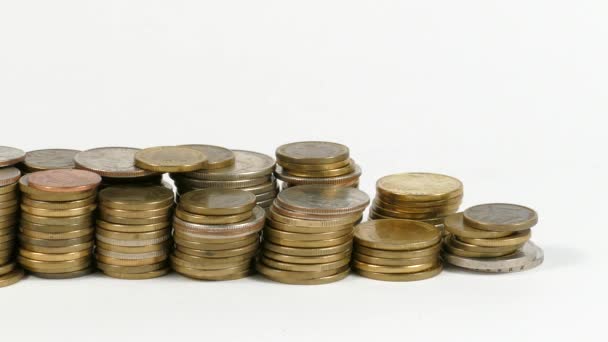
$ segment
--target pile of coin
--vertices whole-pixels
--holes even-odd
[[[267,223],[263,233],[264,242],[262,254],[257,263],[257,272],[274,281],[290,284],[310,285],[331,283],[342,279],[349,275],[354,225],[360,222],[363,212],[370,202],[369,196],[357,189],[348,187],[329,187],[322,185],[303,185],[288,188],[279,194],[269,211]]]
[[[156,172],[145,170],[135,166],[135,154],[141,149],[126,147],[102,147],[84,151],[76,154],[74,157],[75,168],[88,170],[99,174],[102,178],[102,182],[101,187],[126,184],[131,185],[137,184],[146,185],[157,185],[161,183],[162,179],[162,175]]]
[[[94,241],[93,213],[96,208],[96,196],[101,177],[94,173],[83,170],[62,169],[35,172],[22,177],[18,183],[22,192],[20,229],[19,236],[20,244],[18,260],[22,267],[37,276],[47,278],[72,278],[87,274],[94,270],[92,252]]]
[[[353,267],[358,274],[368,278],[387,281],[413,281],[431,278],[439,274],[442,270],[442,265],[440,259],[441,241],[442,235],[440,230],[430,224],[418,221],[397,219],[382,219],[362,223],[355,228],[355,250],[353,259]]]
[[[75,169],[74,157],[81,151],[69,149],[44,149],[42,150],[38,150],[27,152],[23,164],[25,173],[30,173],[40,171],[58,169]]]
[[[383,177],[376,182],[377,194],[370,211],[370,219],[404,219],[415,220],[432,224],[440,228],[443,226],[443,218],[448,215],[457,212],[463,197],[463,185],[458,179],[440,174],[426,173],[402,173]]]
[[[171,237],[171,221],[174,205],[174,196],[173,191],[162,186],[125,186],[108,187],[99,192],[99,215],[96,225],[96,246],[95,253],[97,261],[97,267],[105,274],[111,277],[122,279],[149,279],[166,275],[170,270],[168,260],[172,244]]]
[[[252,261],[257,253],[260,242],[260,232],[264,225],[265,217],[265,211],[260,207],[256,205],[256,196],[249,192],[233,189],[220,189],[215,188],[191,191],[182,196],[174,217],[174,237],[176,248],[171,257],[171,265],[175,271],[190,278],[202,280],[231,280],[245,277],[253,273]]]
[[[19,190],[17,186],[21,173],[18,169],[12,166],[23,160],[24,156],[24,152],[15,148],[5,147],[0,147],[0,287],[8,286],[17,282],[24,277],[23,269],[18,268],[14,259],[16,243],[16,232],[17,220],[19,209]]]
[[[497,273],[521,271],[533,268],[541,264],[544,259],[544,254],[541,248],[530,241],[532,227],[538,223],[538,215],[534,210],[520,205],[501,203],[479,205],[469,208],[462,213],[450,215],[445,220],[445,227],[449,234],[444,241],[443,257],[446,262],[459,267],[475,271]]]
[[[237,150],[232,151],[217,147],[205,145],[185,145],[194,148],[204,150],[210,160],[216,160],[213,164],[223,166],[219,168],[214,168],[179,174],[173,173],[169,176],[174,180],[180,197],[190,191],[202,189],[238,189],[253,193],[256,197],[256,204],[263,208],[268,208],[278,193],[277,185],[273,175],[275,160],[271,157],[257,152]]]
[[[314,184],[343,187],[358,187],[359,183],[359,179],[362,173],[361,169],[350,157],[350,153],[348,147],[340,144],[329,142],[300,142],[292,143],[280,146],[276,151],[277,163],[278,165],[275,172],[277,178],[283,182],[282,188],[285,189],[291,186]]]

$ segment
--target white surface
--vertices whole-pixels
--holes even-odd
[[[58,147],[87,148],[110,145],[143,147],[167,144],[208,143],[269,153],[282,143],[314,139],[339,141],[347,144],[364,170],[362,189],[374,196],[374,181],[383,175],[404,171],[436,171],[459,177],[465,184],[465,206],[492,201],[516,202],[537,208],[542,222],[534,229],[534,240],[545,249],[546,262],[531,272],[495,276],[446,271],[435,279],[413,283],[384,283],[353,276],[335,284],[319,287],[296,287],[270,283],[258,277],[234,282],[210,283],[187,280],[176,275],[144,282],[117,281],[99,275],[75,280],[47,281],[31,277],[15,286],[0,290],[1,341],[108,341],[107,337],[144,339],[148,341],[240,341],[435,340],[500,341],[601,338],[606,297],[606,198],[608,169],[606,151],[608,4],[604,1],[382,1],[75,1],[4,1],[0,6],[0,86],[1,144],[30,149]]]

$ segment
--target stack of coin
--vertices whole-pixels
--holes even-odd
[[[354,225],[360,221],[363,213],[370,200],[368,196],[358,189],[347,187],[329,187],[322,185],[303,185],[289,188],[279,194],[269,211],[269,215],[264,232],[264,244],[262,254],[257,263],[257,271],[269,279],[282,283],[308,285],[332,283],[349,275]]]
[[[169,272],[168,259],[172,243],[171,238],[171,218],[173,213],[174,201],[173,191],[162,186],[143,186],[114,186],[103,189],[99,193],[99,217],[96,224],[96,247],[95,252],[98,268],[107,275],[115,278],[126,279],[148,279],[163,276]]]
[[[268,208],[272,203],[278,191],[275,179],[272,174],[276,163],[272,157],[257,152],[234,150],[233,152],[235,159],[233,165],[227,167],[212,169],[207,169],[194,172],[179,174],[171,174],[171,178],[175,181],[179,196],[183,195],[190,191],[202,189],[214,188],[221,189],[237,189],[246,191],[256,195],[256,204],[263,208]],[[228,159],[229,154],[225,150],[221,155],[224,159]],[[214,153],[219,155],[220,151]]]
[[[94,240],[93,213],[96,208],[96,192],[102,178],[97,174],[83,170],[62,169],[35,172],[21,177],[19,184],[22,192],[20,229],[19,236],[20,244],[18,260],[23,267],[35,275],[46,278],[71,278],[88,274],[94,269],[93,264],[92,251]]]
[[[19,192],[17,187],[17,183],[22,173],[16,167],[4,167],[0,169],[0,287],[7,286],[17,282],[23,277],[23,271],[17,267],[14,258],[16,243],[16,233],[17,219],[19,207]],[[0,164],[2,161],[2,157],[0,157]]]
[[[23,163],[25,172],[30,173],[40,171],[58,169],[75,169],[74,157],[81,151],[69,149],[44,149],[42,150],[38,150],[27,152]]]
[[[340,144],[329,142],[315,142],[300,142],[292,143],[280,146],[276,151],[277,162],[278,166],[275,172],[277,178],[284,182],[282,188],[285,189],[291,186],[314,184],[343,187],[358,187],[361,170],[350,157],[350,153],[348,147]]]
[[[102,178],[102,187],[125,184],[132,185],[136,184],[147,185],[157,185],[161,183],[162,179],[162,175],[156,172],[148,171],[135,166],[135,154],[141,149],[126,147],[103,147],[87,150],[79,153],[75,155],[74,160],[76,168],[88,170],[99,174]]]
[[[463,185],[458,179],[440,174],[426,173],[402,173],[383,177],[376,182],[377,194],[370,211],[370,219],[405,219],[421,221],[435,225],[440,229],[443,225],[443,218],[448,215],[457,212],[463,197]]]
[[[544,258],[543,250],[528,240],[531,236],[531,229],[538,221],[538,215],[533,209],[518,205],[501,203],[477,205],[461,213],[450,215],[445,220],[445,227],[449,234],[445,239],[443,257],[446,262],[459,267],[475,271],[497,273],[521,271],[533,268],[541,264]]]
[[[176,248],[171,258],[171,263],[174,270],[179,273],[190,278],[204,280],[231,280],[245,277],[253,273],[252,262],[258,250],[260,241],[260,232],[264,225],[265,213],[263,209],[256,205],[256,197],[252,193],[234,189],[203,189],[189,192],[182,196],[174,218],[174,237]]]
[[[430,278],[439,274],[442,270],[442,265],[439,258],[441,247],[441,231],[430,224],[412,220],[390,219],[381,219],[360,224],[355,229],[355,249],[353,267],[360,275],[372,279],[388,281],[412,281]]]

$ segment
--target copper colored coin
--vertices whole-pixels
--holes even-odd
[[[11,147],[4,146],[0,146],[0,167],[4,167],[13,165],[22,162],[25,158],[25,152],[19,149]]]
[[[5,186],[10,185],[16,183],[19,179],[21,175],[21,173],[18,168],[12,167],[9,167],[5,168],[1,168],[0,171],[0,186]]]
[[[29,151],[26,155],[24,163],[28,170],[31,172],[55,169],[74,169],[75,166],[73,157],[81,151],[69,149],[42,149],[44,150]]]
[[[74,158],[76,166],[79,168],[95,172],[104,177],[117,178],[138,178],[156,175],[156,173],[141,169],[135,166],[135,154],[141,149],[126,147],[104,147],[87,150],[79,153]]]
[[[88,171],[80,170],[59,169],[61,170],[51,170],[36,172],[29,175],[29,186],[35,189],[52,192],[82,192],[95,189],[101,182],[101,178],[98,174]]]

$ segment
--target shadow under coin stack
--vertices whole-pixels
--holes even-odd
[[[174,218],[174,237],[176,248],[171,258],[171,263],[174,270],[183,275],[194,279],[205,280],[232,280],[242,278],[251,274],[253,270],[252,263],[259,248],[260,238],[260,232],[264,226],[265,212],[262,208],[256,205],[256,196],[246,191],[230,189],[204,189],[189,192],[182,196]]]
[[[99,191],[99,216],[96,227],[96,248],[97,268],[110,277],[122,279],[150,279],[165,275],[170,271],[168,260],[172,244],[171,237],[171,221],[174,205],[174,195],[172,191],[162,186],[113,186]]]
[[[190,191],[209,188],[222,189],[237,189],[253,193],[256,197],[256,201],[257,205],[265,209],[271,205],[278,192],[276,182],[273,176],[275,162],[273,158],[264,154],[248,151],[234,150],[234,164],[228,167],[213,169],[208,169],[192,172],[180,174],[171,174],[171,178],[175,181],[179,197]],[[227,158],[227,154],[225,152],[221,154]],[[203,145],[185,145],[188,146],[205,146]]]
[[[117,185],[159,185],[162,181],[162,175],[156,172],[145,170],[135,166],[135,154],[141,149],[126,147],[102,147],[84,151],[77,154],[74,158],[76,168],[88,170],[99,174],[102,178],[102,187]]]
[[[329,187],[321,185],[304,185],[288,188],[280,193],[269,211],[269,217],[263,235],[264,244],[262,253],[257,264],[257,271],[271,280],[289,284],[312,285],[331,283],[342,279],[348,275],[350,267],[354,225],[360,221],[364,210],[368,206],[370,199],[364,192],[354,188]]]
[[[19,190],[17,186],[21,173],[18,169],[12,166],[22,161],[25,155],[23,151],[13,148],[0,146],[0,288],[14,284],[23,278],[25,272],[18,267],[14,259],[17,233],[16,232],[17,220],[19,209]]]
[[[96,205],[97,188],[101,181],[101,177],[94,173],[82,170],[47,170],[33,173],[23,176],[20,181],[20,188],[22,192],[20,232],[19,236],[20,244],[18,262],[29,272],[39,277],[61,279],[78,277],[92,272],[94,268],[92,253],[94,238],[93,215]]]
[[[45,149],[43,150],[39,150],[27,152],[23,165],[26,173],[30,173],[40,171],[60,169],[75,169],[74,159],[75,155],[81,151],[66,149]]]
[[[370,211],[369,219],[406,219],[419,221],[431,224],[443,230],[443,220],[445,216],[457,212],[463,197],[463,185],[458,179],[440,174],[426,173],[402,173],[383,177],[376,182],[377,194]]]
[[[276,177],[283,182],[282,190],[293,186],[311,184],[316,184],[329,186],[348,187],[352,187],[357,188],[359,184],[359,179],[362,173],[361,168],[351,159],[348,147],[340,144],[328,142],[297,142],[280,146],[276,151],[277,163],[278,165],[275,172]]]
[[[440,259],[441,241],[442,235],[439,229],[430,224],[417,221],[394,219],[381,219],[360,224],[355,229],[355,252],[353,258],[353,267],[357,273],[364,277],[386,281],[413,281],[427,279],[437,275],[443,270]]]
[[[449,234],[445,239],[443,255],[445,262],[468,270],[492,273],[508,273],[531,269],[541,264],[544,259],[543,250],[530,241],[532,227],[536,225],[538,221],[537,213],[532,209],[519,205],[499,203],[485,204],[472,207],[460,213],[449,216],[445,220],[445,226]]]

